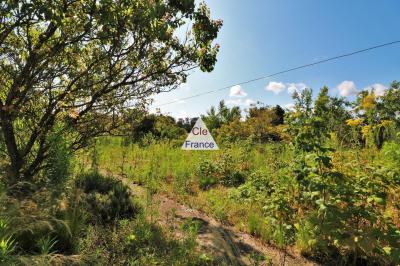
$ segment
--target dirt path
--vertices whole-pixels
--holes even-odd
[[[204,213],[181,204],[174,199],[164,194],[155,194],[152,199],[153,205],[157,214],[157,222],[165,228],[169,228],[178,237],[182,236],[181,228],[184,223],[188,221],[194,221],[200,225],[197,242],[203,251],[216,257],[225,262],[220,264],[235,265],[255,265],[257,260],[262,265],[318,265],[307,260],[299,255],[289,251],[284,256],[284,252],[263,243],[251,235],[238,231],[232,227],[224,225]],[[130,182],[128,184],[136,195],[146,196],[146,192],[144,188]],[[126,179],[124,183],[128,183]]]

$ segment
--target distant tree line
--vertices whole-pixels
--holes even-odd
[[[314,100],[310,88],[292,95],[296,103],[301,103],[301,106],[296,106],[292,109],[285,109],[278,105],[274,106],[266,106],[258,104],[254,104],[245,110],[241,110],[239,106],[229,107],[222,100],[217,107],[212,106],[205,114],[201,116],[206,125],[218,142],[232,142],[244,140],[250,140],[261,143],[281,141],[292,141],[290,124],[296,121],[300,114],[316,117],[320,129],[330,134],[332,140],[337,142],[341,145],[350,146],[356,144],[361,146],[374,145],[381,148],[386,139],[390,139],[400,126],[400,99],[399,82],[394,81],[383,95],[376,95],[374,90],[360,92],[353,103],[342,97],[329,96],[329,87],[322,87]],[[128,133],[135,142],[146,136],[150,135],[157,140],[163,140],[182,139],[191,130],[198,117],[175,119],[171,116],[159,113],[151,114],[142,110],[139,115],[136,109],[127,113],[129,128]]]

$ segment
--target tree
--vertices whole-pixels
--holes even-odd
[[[384,141],[391,139],[394,135],[396,129],[400,124],[399,114],[400,106],[399,102],[400,100],[399,82],[394,81],[388,90],[382,96],[376,95],[374,88],[370,91],[361,91],[358,96],[356,109],[359,113],[359,115],[363,120],[362,134],[367,144],[374,144],[380,149],[383,145]]]
[[[396,124],[397,128],[400,128],[400,82],[394,81],[393,81],[390,86],[389,88],[381,98],[381,102],[378,102],[378,107],[381,119],[394,121]]]
[[[209,130],[212,132],[216,129],[220,128],[223,125],[225,125],[237,120],[240,120],[241,116],[241,111],[239,107],[237,106],[231,107],[233,108],[228,108],[223,100],[221,102],[220,100],[218,107],[218,112],[213,105],[207,112],[207,115],[203,116],[202,117],[202,118],[206,124]]]
[[[348,127],[346,127],[345,121],[351,118],[350,112],[346,109],[351,104],[342,97],[341,98],[329,96],[329,91],[328,87],[324,86],[320,91],[315,101],[314,110],[315,116],[319,118],[321,129],[328,133],[335,133],[338,139],[342,141],[348,138]]]
[[[273,110],[276,116],[276,117],[272,122],[273,125],[275,126],[279,125],[283,125],[284,123],[285,111],[280,105],[276,105],[272,110]]]
[[[225,103],[224,101],[220,101],[219,106],[219,117],[222,124],[226,124],[233,121],[238,120],[241,118],[241,112],[239,106],[235,106],[231,108],[228,108]]]
[[[178,139],[183,136],[186,136],[186,133],[184,129],[178,126],[174,118],[173,117],[160,114],[144,114],[142,117],[134,121],[131,125],[131,134],[134,141],[140,141],[144,137],[150,133],[153,137],[158,140],[166,139],[170,140],[174,139]]]
[[[212,107],[207,111],[207,115],[203,116],[202,117],[202,118],[210,131],[212,132],[216,129],[220,128],[222,123],[220,120],[219,114],[217,112],[214,106],[210,106]]]
[[[68,136],[69,149],[74,150],[84,147],[94,137],[110,131],[117,126],[113,119],[126,104],[138,103],[155,93],[172,90],[185,81],[189,70],[199,66],[202,71],[212,71],[219,47],[213,43],[222,24],[221,20],[211,20],[208,7],[202,2],[197,8],[193,0],[123,0],[119,1],[97,0],[78,1],[74,0],[56,1],[22,0],[24,1],[3,1],[0,6],[0,114],[2,141],[5,146],[9,164],[8,169],[8,182],[31,181],[33,176],[46,166],[46,161],[50,145],[49,136],[61,133]],[[190,29],[188,25],[192,28],[183,36],[177,32],[184,28]]]
[[[185,129],[188,134],[192,129],[196,122],[198,118],[196,117],[191,118],[187,117],[185,118],[179,118],[176,124],[177,124],[178,127]]]
[[[284,122],[285,110],[279,105],[274,106],[276,107],[262,106],[263,107],[254,106],[250,107],[248,111],[248,119],[257,117],[262,116],[265,114],[263,113],[268,113],[268,115],[272,117],[272,125],[275,126],[284,124]]]
[[[229,122],[224,124],[214,132],[220,142],[234,142],[234,141],[250,139],[253,141],[261,142],[263,143],[273,141],[280,141],[286,138],[284,132],[286,127],[283,123],[285,111],[278,105],[274,107],[264,106],[261,107],[253,106],[248,110],[248,114],[245,121],[241,121],[239,117]]]

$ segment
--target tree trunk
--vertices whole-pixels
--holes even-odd
[[[4,139],[6,146],[8,156],[10,160],[8,181],[15,181],[19,179],[20,175],[20,171],[22,167],[23,163],[23,159],[22,159],[16,142],[14,130],[10,116],[7,111],[5,106],[0,105],[0,115],[1,129]]]

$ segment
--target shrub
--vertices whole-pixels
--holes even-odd
[[[268,196],[273,192],[273,180],[269,174],[259,170],[251,174],[248,178],[245,183],[238,188],[241,198],[250,201],[257,201],[263,199]]]
[[[205,160],[200,161],[197,167],[197,175],[199,178],[199,182],[200,188],[204,190],[210,188],[218,183],[225,186],[237,186],[243,183],[245,179],[243,174],[238,168],[238,163],[234,159],[232,155],[228,153],[224,153],[218,157],[215,161]]]
[[[86,193],[88,193],[97,192],[102,194],[106,193],[112,189],[112,188],[118,181],[112,177],[104,176],[97,172],[88,172],[77,176],[75,180],[76,186],[81,189]]]
[[[217,166],[212,162],[207,160],[200,162],[197,168],[198,175],[199,177],[199,185],[201,189],[205,190],[212,187],[213,186],[218,183],[218,179],[217,179],[216,175],[218,172]]]
[[[98,221],[105,223],[118,219],[134,217],[139,211],[139,207],[132,199],[129,187],[124,184],[120,181],[107,176],[104,176],[96,172],[89,172],[81,175],[77,177],[76,182],[77,187],[83,190],[86,194],[84,197],[88,208],[89,214],[92,218],[92,222],[96,223]]]

